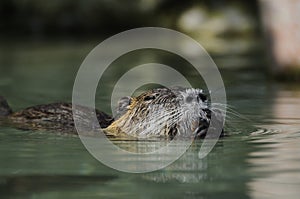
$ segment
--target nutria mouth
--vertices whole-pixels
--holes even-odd
[[[96,114],[98,120],[101,127],[107,135],[117,136],[128,136],[141,138],[150,137],[173,137],[177,135],[183,136],[204,137],[211,122],[211,117],[214,112],[211,111],[208,99],[204,92],[200,89],[186,88],[158,88],[143,93],[136,97],[125,97],[119,100],[117,111],[114,119],[110,116],[100,111],[80,106],[76,106],[77,111],[81,111],[82,123],[84,124],[88,117],[86,114]],[[33,106],[17,112],[12,112],[5,99],[0,96],[0,117],[8,123],[18,128],[33,130],[50,130],[58,132],[76,133],[72,111],[72,104],[68,103],[56,103],[43,105]]]

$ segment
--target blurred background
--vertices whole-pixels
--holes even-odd
[[[8,97],[13,105],[18,109],[23,107],[24,103],[29,105],[39,103],[43,103],[58,100],[70,101],[73,82],[77,71],[85,56],[99,43],[110,36],[129,29],[148,26],[155,26],[173,29],[185,33],[200,43],[210,54],[221,70],[241,70],[260,71],[260,75],[268,74],[266,52],[265,53],[258,1],[245,2],[235,1],[190,1],[183,3],[175,0],[166,0],[154,1],[148,0],[134,1],[100,1],[96,0],[62,1],[57,0],[45,2],[30,0],[23,1],[3,0],[0,4],[0,67],[2,87],[1,94]],[[119,58],[107,79],[116,79],[131,66],[153,61],[170,65],[185,73],[186,63],[174,56],[168,56],[167,53],[146,50]],[[105,95],[98,94],[99,100],[105,100],[100,97]],[[197,87],[203,87],[203,84],[196,84]],[[195,82],[199,81],[199,77],[194,78]],[[100,108],[107,110],[106,106]]]
[[[20,1],[4,0],[0,2],[1,16],[1,32],[2,40],[7,41],[46,41],[50,43],[52,41],[62,40],[66,42],[83,42],[100,41],[119,32],[133,28],[148,26],[156,26],[174,29],[185,33],[197,40],[213,55],[240,55],[244,58],[241,65],[257,65],[249,62],[254,61],[250,56],[261,56],[262,48],[262,34],[259,17],[258,1],[244,2],[231,0],[227,1],[223,0],[217,1],[189,1],[184,3],[174,0],[165,0],[153,1],[149,0],[133,1],[105,1],[89,0],[85,1],[81,0],[75,2],[66,0],[62,1],[55,0],[50,2],[43,2],[32,0]],[[262,59],[255,62],[262,62]]]
[[[300,106],[300,33],[300,0],[275,1],[267,0],[240,1],[236,0],[191,0],[187,1],[173,0],[124,0],[120,1],[106,0],[54,0],[50,1],[26,0],[0,0],[0,95],[5,96],[15,111],[33,105],[61,101],[71,101],[73,83],[80,65],[89,52],[103,40],[122,31],[134,28],[150,26],[170,28],[184,33],[196,40],[208,51],[219,68],[225,84],[229,107],[226,128],[231,136],[221,141],[207,158],[203,160],[197,159],[197,144],[180,160],[163,170],[143,175],[123,174],[100,164],[87,153],[78,139],[43,133],[26,132],[12,128],[0,127],[0,195],[9,198],[59,198],[85,196],[92,198],[106,197],[111,198],[163,198],[167,197],[178,198],[282,198],[298,198],[300,182],[300,116],[299,112]],[[152,62],[157,62],[172,66],[188,77],[194,87],[205,87],[201,78],[188,69],[188,63],[166,52],[151,50],[131,52],[121,57],[114,62],[104,77],[107,88],[96,92],[96,104],[99,109],[110,113],[110,92],[118,78],[132,66]]]
[[[287,65],[291,68],[299,64],[299,59],[285,63],[287,54],[291,57],[296,57],[300,49],[292,43],[299,42],[298,30],[300,25],[297,21],[299,4],[296,0],[280,3],[268,0],[241,2],[236,0],[202,1],[193,0],[183,3],[176,0],[165,0],[153,1],[149,0],[133,1],[114,1],[80,0],[75,2],[67,0],[61,1],[56,0],[49,2],[43,2],[32,0],[17,1],[11,0],[3,0],[0,4],[1,25],[0,27],[2,40],[9,41],[47,40],[84,41],[99,40],[128,29],[147,26],[157,26],[169,28],[184,32],[199,41],[211,53],[215,55],[243,55],[243,60],[238,65],[255,65],[263,63],[262,54],[265,42],[268,46],[266,51],[273,50],[271,54],[278,64]],[[261,36],[263,32],[267,33],[265,37]],[[253,56],[258,59],[253,63]]]

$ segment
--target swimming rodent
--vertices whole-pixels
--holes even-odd
[[[128,136],[141,138],[150,137],[173,137],[177,135],[200,137],[204,137],[210,124],[212,112],[210,109],[208,100],[206,95],[201,89],[187,88],[157,88],[145,92],[136,97],[124,97],[120,99],[116,113],[115,118],[101,111],[81,106],[77,106],[77,110],[83,110],[83,124],[84,122],[84,114],[91,113],[96,113],[97,118],[101,127],[107,135],[116,136]],[[4,98],[0,96],[0,117],[8,123],[22,129],[37,130],[51,130],[59,132],[75,132],[73,116],[71,103],[57,103],[33,106],[17,112],[13,112]]]

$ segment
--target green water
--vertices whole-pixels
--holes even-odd
[[[237,117],[234,113],[228,115],[226,128],[230,136],[221,139],[210,154],[202,160],[197,157],[202,141],[196,141],[181,158],[162,170],[143,174],[130,174],[117,171],[104,165],[92,157],[85,148],[78,137],[64,136],[53,133],[24,131],[5,126],[0,126],[0,198],[156,198],[298,198],[300,182],[300,115],[300,87],[296,85],[285,85],[268,81],[263,72],[257,66],[255,70],[221,70],[226,87],[228,102],[239,114]],[[12,43],[4,42],[0,49],[0,94],[6,97],[15,111],[32,105],[61,101],[71,101],[72,87],[77,70],[84,58],[98,42],[22,42]],[[122,70],[122,61],[127,64],[135,65],[146,60],[157,59],[156,56],[136,56],[132,63],[125,58],[114,65],[120,69],[107,74],[108,79],[116,78]],[[107,85],[107,90],[97,92],[96,104],[99,109],[109,112],[110,101],[102,92],[107,93],[112,86],[110,81]],[[198,79],[187,72],[187,76],[198,86]],[[222,60],[217,64],[222,68]],[[168,62],[173,59],[163,59]]]

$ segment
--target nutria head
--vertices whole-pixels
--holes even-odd
[[[205,134],[209,125],[211,115],[211,111],[209,109],[207,97],[201,89],[185,88],[175,88],[171,89],[165,88],[157,88],[143,93],[137,97],[131,98],[127,97],[123,98],[119,101],[119,108],[117,112],[116,120],[107,128],[105,130],[108,134],[119,135],[124,133],[131,136],[142,138],[149,137],[166,136],[174,137],[175,135],[188,136],[200,136]]]

